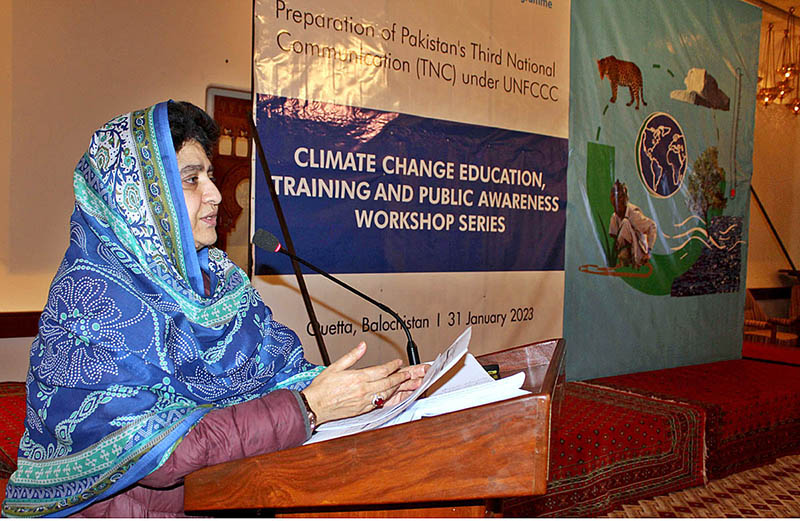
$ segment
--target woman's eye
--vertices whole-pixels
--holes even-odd
[[[198,177],[196,176],[192,176],[184,178],[183,182],[189,184],[196,184],[198,179]]]

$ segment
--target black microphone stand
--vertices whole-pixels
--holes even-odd
[[[255,122],[251,115],[249,122],[259,158],[275,211],[277,215],[283,236],[288,249],[293,253],[294,249],[285,218],[274,185],[266,157]],[[323,365],[330,365],[330,360],[313,307],[311,299],[300,268],[295,261],[295,256],[291,255],[293,268],[312,328],[322,359]]]

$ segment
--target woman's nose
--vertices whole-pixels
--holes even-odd
[[[211,204],[220,205],[222,197],[219,190],[213,182],[209,180],[205,187],[203,201],[207,203]]]

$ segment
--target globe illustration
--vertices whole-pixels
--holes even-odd
[[[656,112],[647,117],[640,128],[636,144],[636,155],[638,171],[642,181],[652,195],[662,198],[667,198],[673,195],[680,187],[683,181],[686,169],[687,157],[684,134],[679,124],[671,115],[661,112]]]

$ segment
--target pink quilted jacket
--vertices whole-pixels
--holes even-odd
[[[183,503],[184,499],[183,478],[194,470],[220,463],[297,446],[307,440],[310,435],[308,420],[299,394],[295,391],[277,390],[261,398],[244,403],[210,412],[186,435],[164,465],[127,490],[108,499],[93,504],[71,517],[106,517],[121,518],[144,517],[184,517]]]

